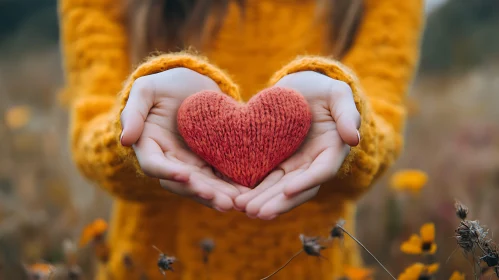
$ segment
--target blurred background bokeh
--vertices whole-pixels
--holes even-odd
[[[458,268],[470,276],[470,262],[458,251],[453,234],[459,222],[454,213],[454,200],[458,199],[469,206],[472,218],[479,219],[493,233],[499,231],[499,202],[499,150],[499,0],[427,0],[427,23],[423,42],[420,66],[408,101],[409,113],[404,154],[397,163],[362,200],[359,208],[357,237],[396,275],[419,258],[401,254],[399,245],[426,222],[435,222],[439,249],[436,256],[441,265],[438,279],[447,279],[451,272]],[[78,239],[83,226],[97,218],[108,219],[111,201],[108,195],[84,180],[79,174],[71,161],[68,145],[68,114],[58,103],[57,92],[63,81],[58,40],[56,0],[0,0],[0,279],[23,279],[23,265],[43,261],[57,263],[64,259],[63,242]],[[418,169],[427,173],[429,180],[419,193],[395,191],[390,187],[390,175],[400,169]],[[92,275],[92,254],[84,249],[79,256],[80,265],[88,276]],[[369,256],[365,255],[366,265],[379,269]],[[386,279],[381,271],[375,279]]]

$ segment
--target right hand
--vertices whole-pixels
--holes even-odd
[[[151,177],[159,178],[162,187],[176,194],[190,198],[198,202],[221,211],[227,211],[233,208],[233,200],[240,194],[248,189],[242,186],[229,183],[217,177],[211,166],[192,152],[187,148],[177,130],[177,111],[182,102],[189,96],[203,90],[222,92],[217,84],[209,78],[192,70],[185,68],[175,68],[166,71],[138,78],[133,85],[126,105],[121,115],[122,131],[121,142],[122,146],[132,146],[136,154],[139,163],[144,173]]]

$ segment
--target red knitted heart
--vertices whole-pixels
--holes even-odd
[[[311,125],[312,117],[307,103],[303,96],[293,90],[275,87],[261,91],[246,104],[242,104],[227,95],[210,91],[203,91],[191,96],[184,101],[179,109],[177,118],[179,131],[187,144],[193,151],[220,172],[235,182],[248,187],[253,187],[263,180],[267,174],[296,151],[304,140]]]

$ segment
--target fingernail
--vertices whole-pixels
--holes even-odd
[[[123,131],[120,136],[120,144],[123,145],[122,139],[123,137]]]
[[[357,130],[358,142],[360,145],[361,138],[359,130]]]

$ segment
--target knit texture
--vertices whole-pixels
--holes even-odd
[[[178,111],[178,129],[187,144],[193,151],[223,174],[237,183],[251,188],[255,186],[278,165],[296,151],[306,137],[312,121],[312,116],[305,98],[294,90],[277,87],[272,87],[257,94],[245,105],[224,94],[208,91],[201,92],[191,96],[184,101]]]
[[[325,235],[336,219],[344,217],[351,232],[355,229],[355,199],[367,190],[373,183],[394,161],[402,147],[402,134],[405,117],[404,99],[418,60],[419,39],[423,25],[423,1],[377,0],[364,0],[364,17],[352,47],[340,63],[331,58],[325,58],[332,49],[325,34],[330,19],[316,17],[317,0],[284,1],[266,0],[247,0],[243,18],[235,1],[230,1],[224,23],[216,37],[210,39],[202,48],[205,58],[183,52],[152,57],[132,71],[128,56],[129,46],[125,29],[127,0],[60,0],[61,37],[66,81],[62,96],[71,113],[71,144],[73,159],[86,178],[109,192],[116,198],[111,219],[109,237],[110,259],[99,267],[99,279],[138,279],[143,271],[149,280],[164,279],[156,267],[157,253],[150,245],[156,245],[165,252],[176,256],[180,261],[176,266],[176,272],[167,274],[168,279],[202,279],[207,276],[198,243],[205,237],[213,238],[217,244],[210,261],[210,279],[260,279],[281,265],[300,248],[298,234]],[[316,71],[346,82],[352,87],[357,107],[362,114],[361,145],[352,149],[338,176],[322,185],[318,195],[311,201],[272,221],[251,220],[241,213],[220,213],[169,193],[160,187],[158,180],[143,176],[132,149],[119,145],[121,111],[126,103],[131,86],[138,77],[166,70],[175,67],[186,67],[211,77],[226,94],[238,100],[248,100],[256,93],[288,73],[306,70]],[[357,246],[347,238],[345,242],[325,251],[325,255],[333,264],[302,255],[273,279],[335,279],[341,276],[345,266],[360,264]],[[131,256],[141,271],[129,271],[123,264],[124,254]]]

